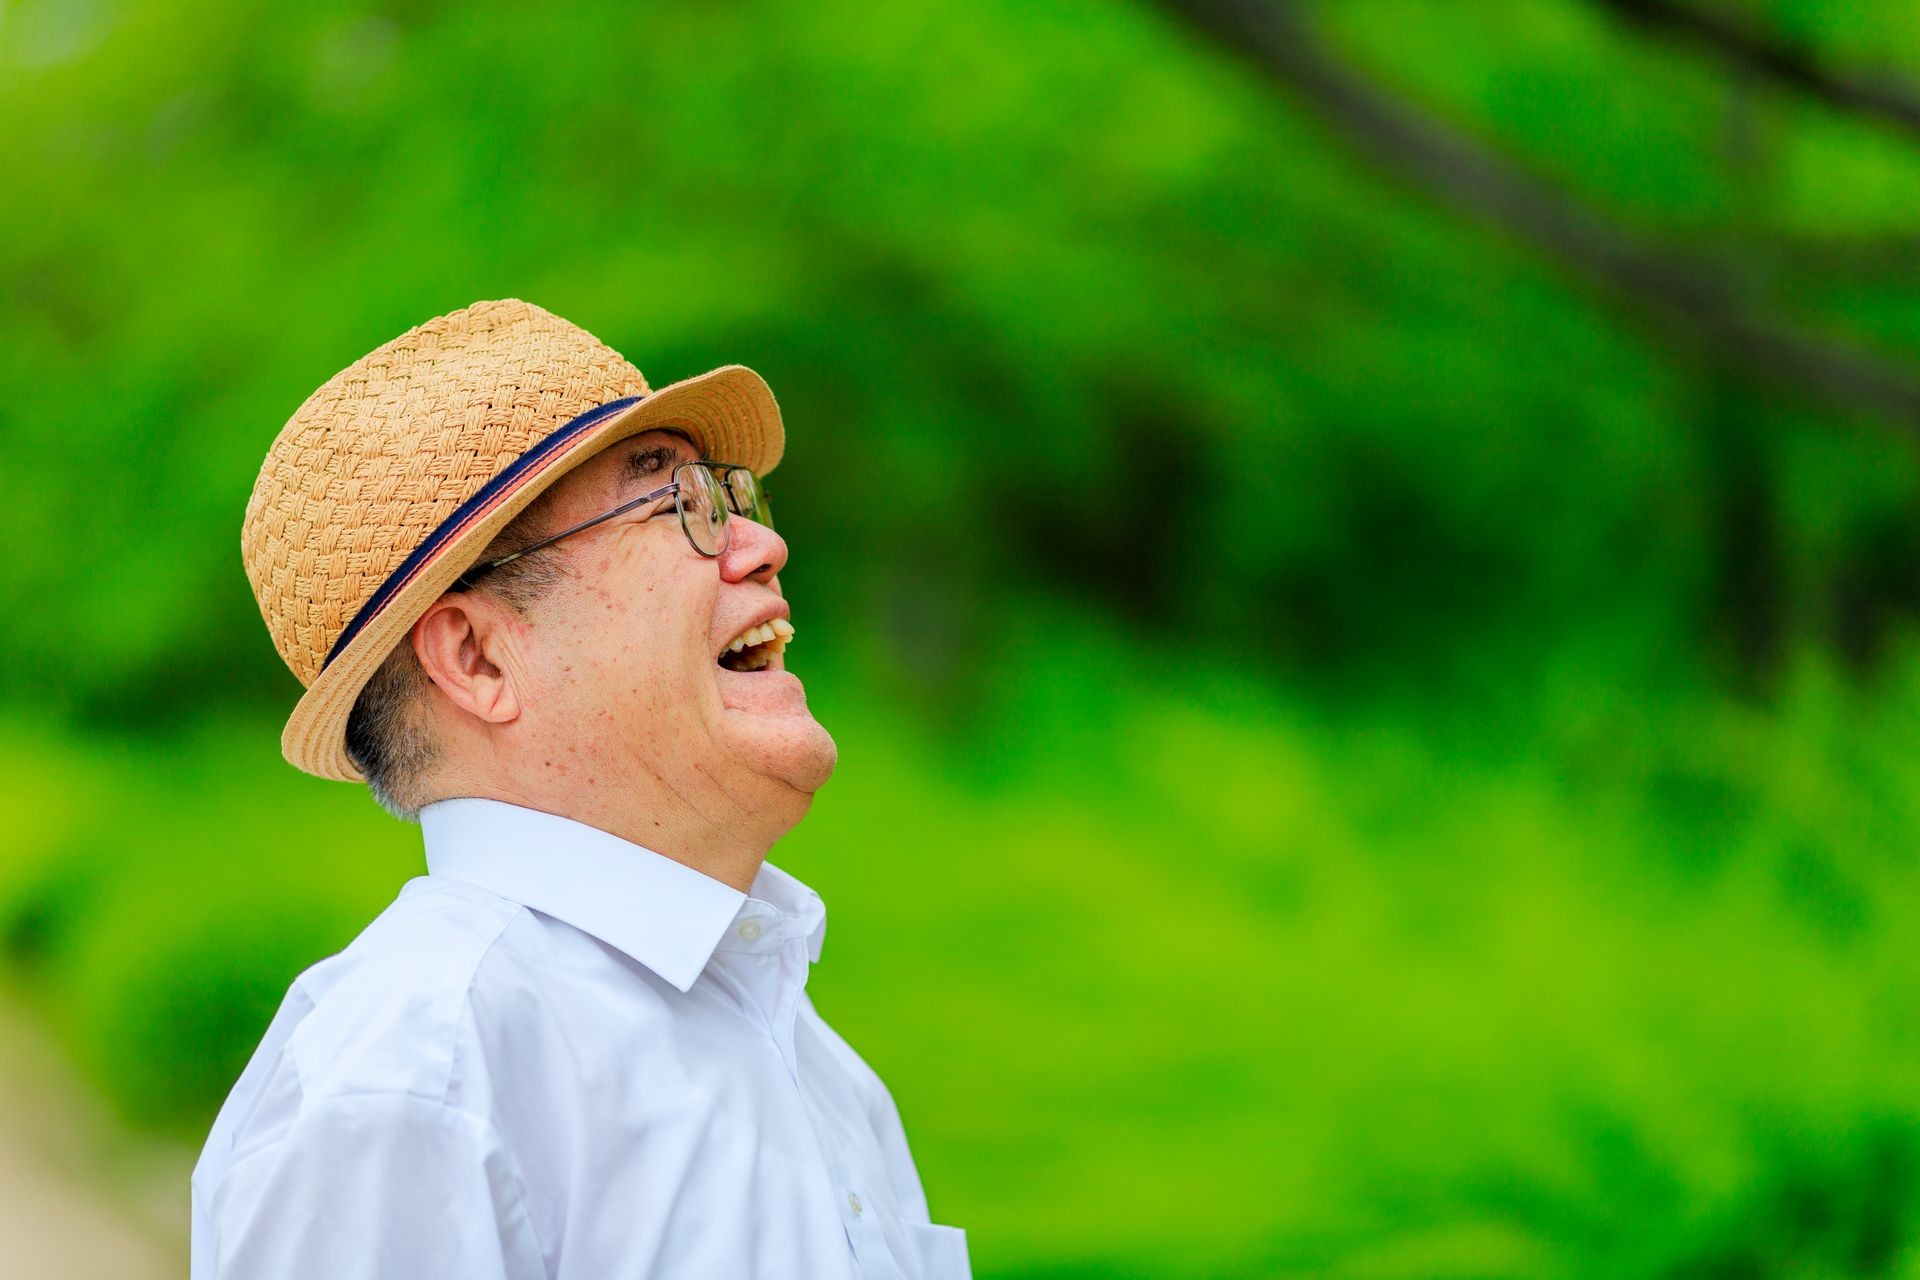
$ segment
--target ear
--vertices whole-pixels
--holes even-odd
[[[426,674],[454,706],[489,724],[508,724],[520,716],[519,696],[513,673],[520,668],[508,655],[514,641],[504,607],[484,596],[462,592],[443,594],[413,626],[409,639]]]

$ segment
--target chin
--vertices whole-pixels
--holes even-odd
[[[724,672],[720,673],[724,734],[734,752],[758,774],[781,783],[809,796],[831,777],[837,758],[837,747],[828,731],[810,714],[801,682],[790,673],[782,670],[748,674]]]
[[[804,722],[780,726],[777,732],[766,736],[772,739],[763,743],[762,772],[810,796],[832,776],[837,760],[837,746],[827,730],[810,716],[793,718]]]
[[[837,747],[831,735],[805,709],[795,713],[773,715],[731,711],[727,715],[727,735],[738,758],[747,762],[754,772],[809,796],[829,779],[837,761]]]

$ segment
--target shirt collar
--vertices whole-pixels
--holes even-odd
[[[419,812],[429,874],[464,881],[563,921],[615,947],[684,992],[690,989],[739,915],[772,912],[808,938],[810,961],[819,959],[824,934],[824,906],[815,892],[777,867],[764,862],[753,883],[751,896],[666,856],[572,819],[485,798],[458,798],[427,805]]]
[[[818,962],[825,932],[825,909],[819,895],[805,884],[770,863],[763,863],[751,886],[752,891],[733,919],[742,924],[752,920],[756,928],[748,931],[750,938],[736,929],[725,930],[716,948],[721,951],[765,952],[779,949],[784,942],[795,937],[806,939],[809,963]]]

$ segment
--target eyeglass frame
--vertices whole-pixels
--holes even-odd
[[[713,552],[704,551],[693,538],[681,498],[683,484],[678,480],[635,498],[510,554],[474,565],[458,577],[450,589],[463,590],[471,588],[488,574],[511,562],[671,494],[683,534],[691,547],[704,558],[717,558],[725,553],[731,543],[731,518],[736,515],[771,525],[763,481],[747,466],[704,460],[690,460],[674,465],[675,475],[687,467],[699,467],[711,473],[721,492],[720,546]],[[758,514],[734,509],[734,492],[725,475],[736,471],[747,472],[760,498]],[[649,520],[665,513],[663,509]]]

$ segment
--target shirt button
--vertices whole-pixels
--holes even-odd
[[[738,934],[744,941],[751,943],[757,940],[761,935],[761,927],[757,922],[750,920],[741,924],[738,930]]]
[[[857,1216],[861,1214],[863,1210],[862,1204],[859,1198],[855,1192],[849,1190],[848,1195],[848,1202],[853,1213]]]

